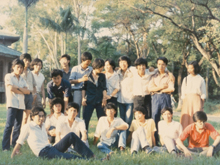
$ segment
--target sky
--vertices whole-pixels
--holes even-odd
[[[11,5],[15,5],[17,3],[16,0],[0,0],[0,11],[1,9],[1,8]],[[1,14],[0,17],[0,25],[4,25],[5,21],[7,20],[7,16],[1,13],[0,14]]]

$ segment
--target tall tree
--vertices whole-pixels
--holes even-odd
[[[155,16],[159,16],[160,18],[168,21],[174,26],[184,32],[189,34],[190,38],[192,41],[195,47],[200,53],[209,63],[212,67],[215,73],[220,77],[220,56],[219,54],[220,50],[219,48],[220,42],[215,40],[216,37],[212,37],[217,33],[213,33],[216,30],[214,22],[220,23],[220,15],[218,11],[220,4],[220,0],[187,0],[189,1],[183,0],[149,0],[145,1],[139,0],[132,0],[128,1],[120,0],[120,3],[129,6],[134,9],[144,14],[151,14]],[[211,29],[211,33],[209,33]]]
[[[29,7],[35,4],[36,4],[37,1],[40,1],[38,0],[19,0],[19,2],[20,2],[24,5],[25,9],[25,24],[23,36],[23,53],[27,53],[28,49],[28,11]]]

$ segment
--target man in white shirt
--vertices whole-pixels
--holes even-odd
[[[110,154],[114,152],[109,148],[118,146],[122,152],[125,148],[126,144],[126,131],[128,128],[128,124],[125,122],[120,118],[116,118],[115,116],[117,109],[117,107],[112,103],[108,103],[105,108],[104,110],[106,114],[106,116],[100,118],[98,122],[94,136],[94,140],[93,145],[96,145],[98,141],[98,140],[100,136],[100,141],[97,146],[100,151],[106,153],[106,154]]]
[[[31,112],[30,116],[32,121],[23,126],[21,133],[17,141],[17,143],[11,155],[12,159],[15,155],[20,153],[20,148],[22,144],[23,144],[26,139],[31,149],[37,157],[41,157],[50,159],[55,158],[73,159],[78,158],[78,159],[93,158],[94,156],[93,152],[80,140],[76,134],[72,133],[67,134],[63,139],[59,141],[56,145],[52,146],[48,143],[48,138],[44,123],[46,113],[45,112],[43,108],[39,107],[34,107]],[[76,152],[81,155],[81,156],[82,157],[67,153],[63,153],[72,145],[73,145]]]
[[[146,68],[148,67],[147,60],[141,57],[135,60],[135,66],[137,67],[131,67],[129,68],[133,75],[133,86],[134,104],[134,109],[138,106],[142,106],[146,109],[146,113],[145,117],[146,119],[151,118],[151,96],[149,91],[148,88],[149,83],[152,76],[152,75],[156,73],[157,69],[152,68],[152,67],[148,69]]]
[[[12,73],[9,73],[5,75],[5,82],[7,111],[7,118],[4,131],[2,142],[2,147],[3,151],[5,150],[9,150],[10,148],[10,142],[12,130],[12,126],[14,129],[13,128],[12,141],[12,146],[14,147],[16,143],[16,141],[20,133],[20,130],[22,121],[23,111],[25,108],[24,98],[24,94],[30,94],[30,92],[27,88],[27,84],[26,82],[21,76],[24,67],[24,63],[23,61],[19,59],[15,59],[12,63]]]
[[[166,107],[161,110],[161,114],[164,120],[160,121],[159,120],[158,127],[158,133],[160,136],[160,140],[162,147],[164,144],[166,148],[169,153],[176,154],[177,150],[176,145],[176,141],[181,134],[183,129],[182,130],[182,125],[178,122],[172,120],[173,114],[172,108]]]
[[[62,118],[58,120],[58,122],[56,126],[56,142],[58,142],[69,133],[72,132],[74,132],[79,138],[81,133],[81,139],[88,147],[87,134],[87,133],[84,120],[83,120],[78,117],[77,117],[79,110],[79,106],[77,103],[71,102],[70,104],[69,102],[66,112],[68,116],[62,117]]]

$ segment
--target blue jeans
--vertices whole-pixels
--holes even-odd
[[[99,142],[97,145],[97,147],[100,151],[105,153],[108,154],[111,152],[114,152],[109,148],[114,147],[118,147],[116,146],[120,147],[124,147],[125,149],[126,145],[126,130],[124,131],[118,131],[118,133],[116,137],[115,142],[110,145],[105,144],[105,142]]]
[[[157,130],[158,130],[158,122],[160,121],[161,111],[163,108],[167,107],[171,107],[171,98],[169,94],[162,93],[164,94],[154,94],[152,97],[152,118],[154,119],[156,126]],[[158,146],[159,138],[158,131],[157,131],[155,131],[155,137],[156,143]]]
[[[39,157],[47,158],[49,159],[56,158],[73,159],[77,159],[75,158],[82,159],[90,158],[94,157],[94,155],[93,153],[85,144],[75,133],[72,132],[68,134],[57,143],[56,145],[52,146],[48,146],[42,149],[39,154]],[[81,157],[79,156],[67,153],[63,153],[72,145],[73,145],[76,152],[81,155]]]
[[[96,108],[96,112],[97,116],[98,119],[103,116],[105,116],[104,109],[103,111],[102,103],[93,104],[89,103],[87,103],[87,107],[86,105],[83,112],[83,118],[85,121],[86,129],[88,132],[89,124],[90,120],[94,110],[94,108]]]
[[[118,103],[120,112],[120,116],[125,122],[129,124],[129,128],[130,127],[133,117],[133,103]]]
[[[23,110],[22,110],[15,108],[9,107],[7,111],[7,118],[5,127],[3,136],[2,145],[2,149],[5,150],[9,150],[10,148],[10,136],[11,138],[12,127],[14,126],[12,137],[12,146],[14,147],[19,136],[20,132],[21,125],[22,121],[23,114]]]

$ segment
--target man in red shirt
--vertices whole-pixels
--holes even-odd
[[[200,155],[205,155],[209,157],[210,157],[216,154],[220,151],[220,136],[219,134],[211,124],[207,123],[206,124],[207,119],[207,115],[203,111],[199,111],[195,113],[194,112],[193,119],[194,123],[186,127],[180,136],[176,141],[179,148],[184,151],[185,156],[192,156],[190,155],[194,152],[200,152]],[[188,148],[184,146],[183,141],[187,139],[188,138],[189,143]],[[214,140],[213,144],[209,146],[209,135]]]

